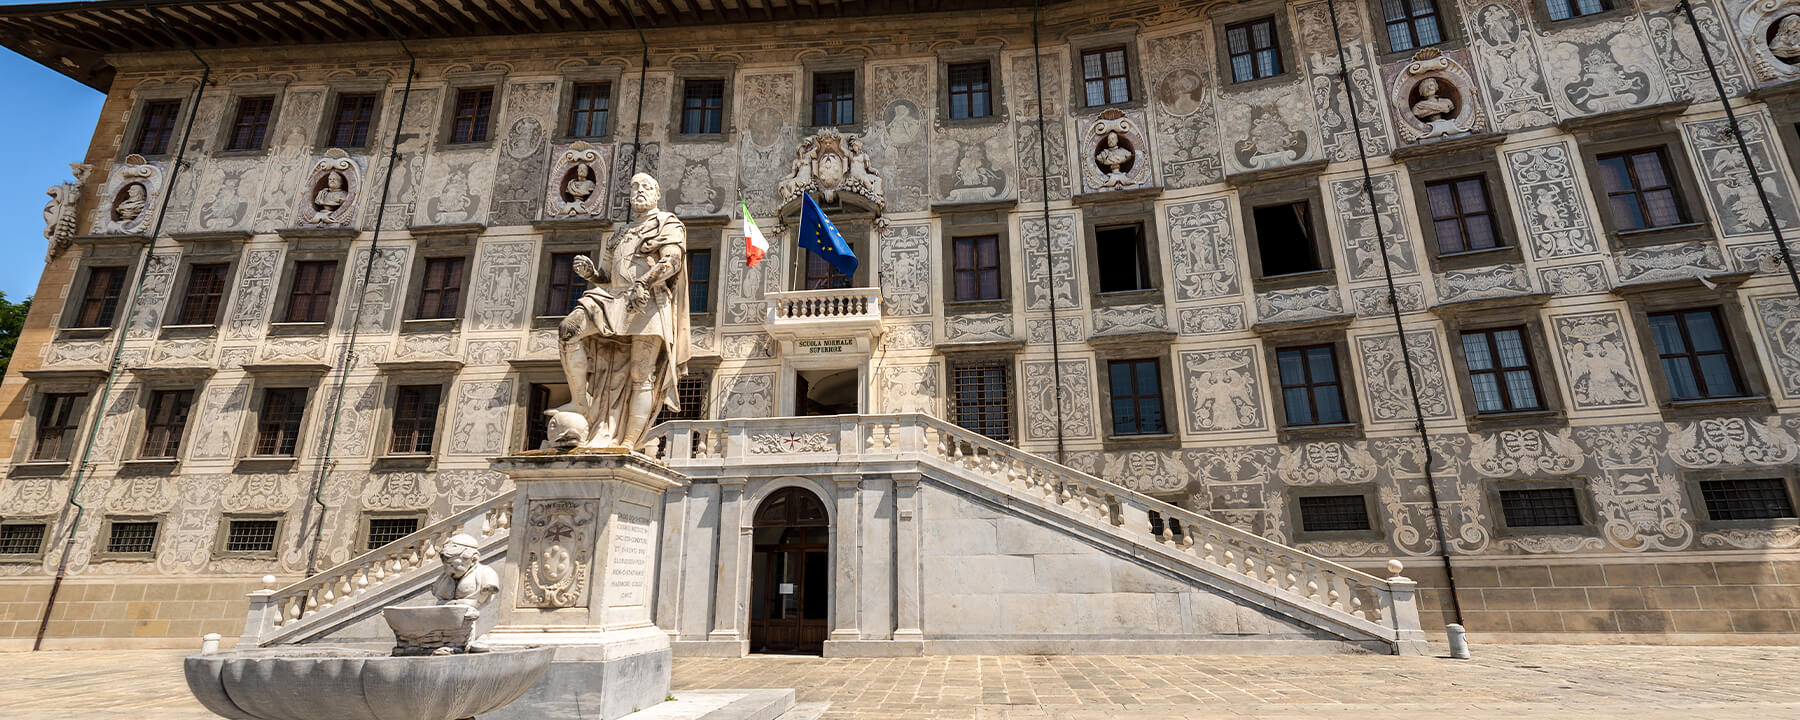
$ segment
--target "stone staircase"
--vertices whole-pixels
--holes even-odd
[[[1011,512],[1107,542],[1134,561],[1175,577],[1189,578],[1233,599],[1342,641],[1398,654],[1416,654],[1424,651],[1413,581],[1397,576],[1381,578],[1255,535],[922,414],[667,422],[651,431],[651,456],[694,480],[791,475],[850,468],[862,474],[909,473],[925,475]],[[242,647],[314,641],[376,616],[380,607],[419,593],[436,573],[436,547],[457,532],[481,538],[484,558],[504,555],[512,498],[510,492],[292,586],[254,593]]]

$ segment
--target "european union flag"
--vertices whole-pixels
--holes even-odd
[[[803,210],[799,233],[798,245],[802,248],[817,254],[843,274],[853,276],[858,266],[858,260],[840,233],[809,194],[805,194]]]

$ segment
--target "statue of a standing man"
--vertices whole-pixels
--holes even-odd
[[[561,360],[573,399],[588,425],[580,449],[636,450],[662,405],[678,411],[677,383],[690,356],[687,276],[685,270],[685,227],[674,214],[658,209],[660,194],[656,180],[641,172],[630,179],[630,201],[638,222],[618,232],[603,247],[597,263],[583,255],[574,260],[574,271],[593,285],[559,326]]]

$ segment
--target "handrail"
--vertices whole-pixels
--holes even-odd
[[[772,292],[766,294],[768,322],[880,318],[880,288],[842,288],[836,289]]]

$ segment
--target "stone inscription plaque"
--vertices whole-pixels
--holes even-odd
[[[652,549],[650,509],[644,506],[621,502],[612,517],[611,557],[608,565],[606,582],[609,604],[616,607],[642,605],[647,602],[647,587]]]

